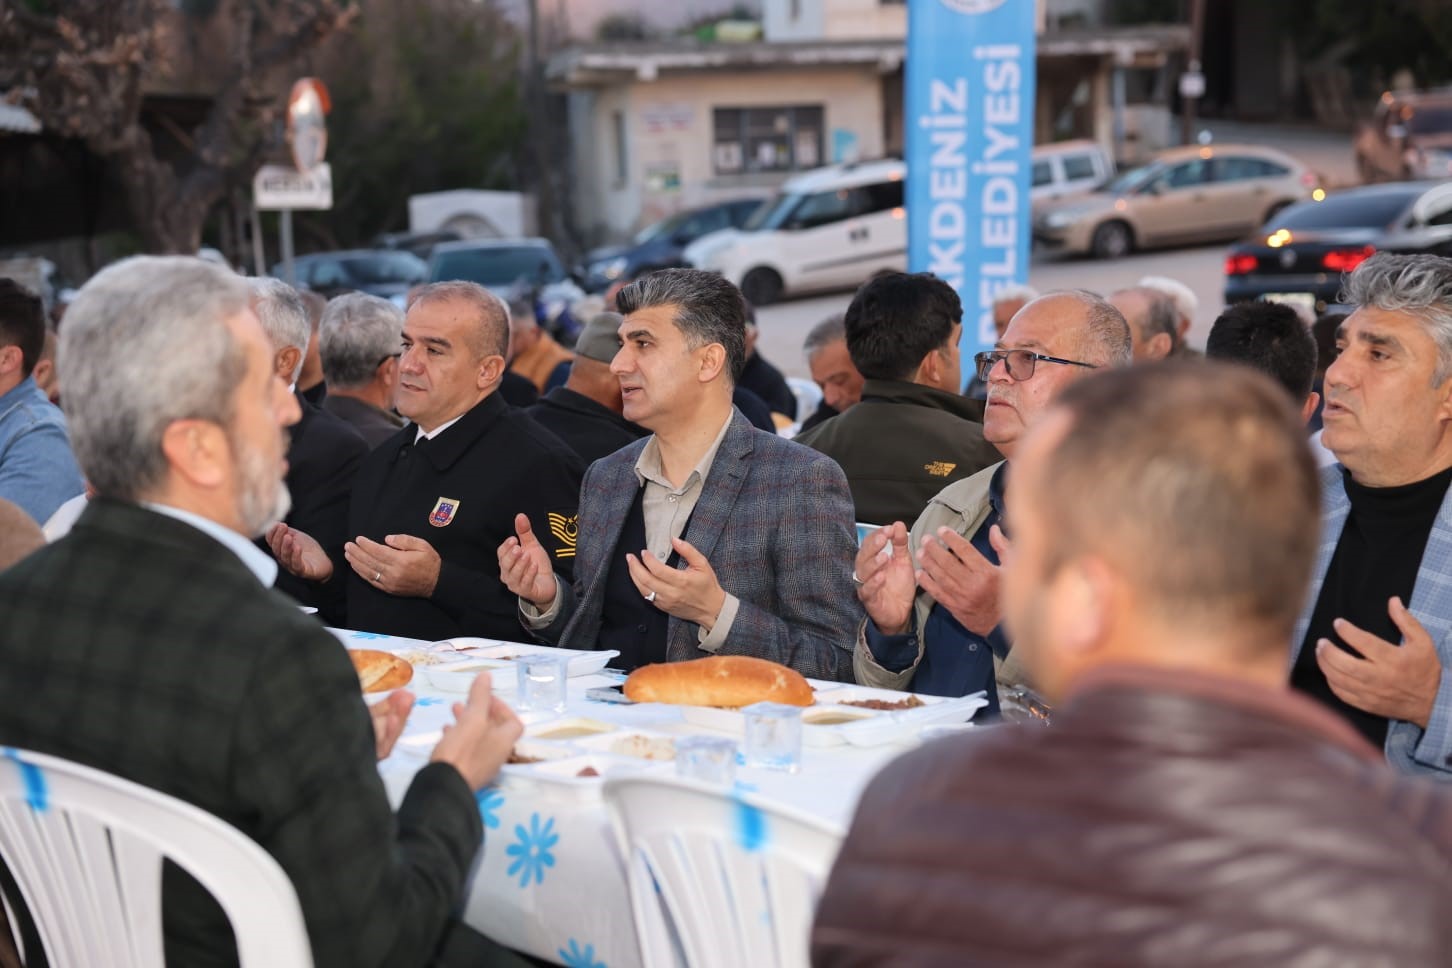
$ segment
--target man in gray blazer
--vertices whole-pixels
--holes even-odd
[[[551,521],[552,530],[577,540],[574,584],[556,578],[548,556],[522,514],[516,520],[517,534],[499,546],[500,576],[520,600],[522,621],[541,639],[573,648],[620,650],[622,668],[715,655],[747,655],[777,661],[812,677],[851,681],[854,634],[862,613],[849,581],[855,548],[852,498],[842,471],[829,457],[754,428],[731,404],[734,381],[744,362],[745,309],[739,290],[716,274],[674,268],[645,276],[619,293],[621,349],[610,365],[621,386],[625,417],[651,430],[653,435],[594,463],[584,478],[577,520]]]

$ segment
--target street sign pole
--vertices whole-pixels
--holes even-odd
[[[292,209],[286,208],[280,210],[279,234],[280,248],[283,263],[284,279],[291,286],[296,286],[296,278],[294,260],[294,245]]]

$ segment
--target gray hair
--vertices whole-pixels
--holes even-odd
[[[1140,326],[1140,335],[1143,340],[1147,341],[1162,333],[1170,337],[1172,352],[1179,347],[1178,311],[1174,301],[1167,293],[1156,287],[1139,285],[1120,291],[1139,295],[1145,299],[1146,311]]]
[[[997,306],[1003,303],[1014,301],[1021,301],[1025,304],[1034,300],[1040,295],[1038,290],[1025,284],[1012,283],[999,288],[994,295],[992,306]]]
[[[507,356],[510,328],[510,314],[507,306],[501,298],[477,283],[461,280],[432,283],[419,287],[412,295],[408,303],[409,310],[420,305],[460,301],[473,311],[476,324],[468,336],[469,347],[480,360],[489,355]]]
[[[815,325],[808,333],[803,344],[803,352],[809,360],[819,351],[836,342],[846,340],[845,319],[844,314],[836,314]]]
[[[620,290],[616,297],[617,310],[624,316],[652,306],[673,306],[675,310],[674,322],[693,349],[716,342],[724,348],[732,384],[738,378],[746,362],[745,335],[747,316],[745,301],[737,287],[716,272],[678,268],[655,271],[646,275]]]
[[[1155,290],[1169,297],[1172,302],[1177,315],[1188,320],[1193,320],[1198,309],[1198,299],[1193,291],[1186,285],[1170,277],[1150,275],[1140,279],[1136,286]]]
[[[322,316],[319,341],[321,363],[326,382],[341,389],[357,389],[369,385],[381,363],[387,356],[400,353],[404,315],[390,300],[362,293],[348,293],[336,297],[327,304]]]
[[[289,378],[289,383],[296,382],[301,370],[312,330],[307,304],[297,290],[282,280],[270,278],[254,278],[247,281],[252,297],[252,306],[275,352],[290,347],[300,350],[299,360]]]
[[[1402,312],[1419,318],[1438,348],[1438,364],[1433,376],[1433,386],[1439,385],[1452,375],[1452,260],[1434,255],[1398,255],[1379,253],[1365,260],[1344,279],[1342,301],[1357,308],[1369,307],[1388,312]]]
[[[245,280],[227,270],[194,257],[134,257],[109,266],[86,283],[68,307],[57,356],[66,373],[65,409],[73,449],[83,474],[99,494],[133,502],[149,494],[165,477],[169,465],[161,447],[165,431],[175,420],[198,419],[229,427],[233,416],[233,397],[247,370],[245,351],[229,329],[226,321],[248,310],[249,290]]]
[[[1081,289],[1066,289],[1047,292],[1040,296],[1040,300],[1063,297],[1071,298],[1079,303],[1084,314],[1084,330],[1079,339],[1078,355],[1086,362],[1102,367],[1128,366],[1132,360],[1132,342],[1128,323],[1120,311],[1097,293]]]

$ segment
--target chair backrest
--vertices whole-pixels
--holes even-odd
[[[823,393],[820,387],[811,380],[795,377],[787,377],[786,381],[796,400],[796,412],[794,416],[797,422],[804,421],[814,413],[823,400]]]
[[[726,789],[684,779],[638,776],[607,780],[603,794],[627,861],[631,904],[645,968],[685,965],[689,968],[805,968],[809,963],[809,934],[817,902],[845,832],[818,819]]]
[[[18,884],[21,898],[33,919],[52,968],[164,968],[161,899],[163,858],[179,865],[211,893],[230,919],[242,968],[312,968],[307,931],[293,885],[281,867],[262,847],[233,827],[197,807],[135,783],[49,755],[0,748],[0,855]]]

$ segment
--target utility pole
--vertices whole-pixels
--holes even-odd
[[[1198,101],[1205,93],[1205,81],[1201,63],[1201,55],[1204,15],[1205,11],[1204,0],[1189,0],[1190,39],[1187,70],[1180,78],[1179,89],[1181,100],[1182,144],[1192,144],[1195,139],[1196,110]]]

